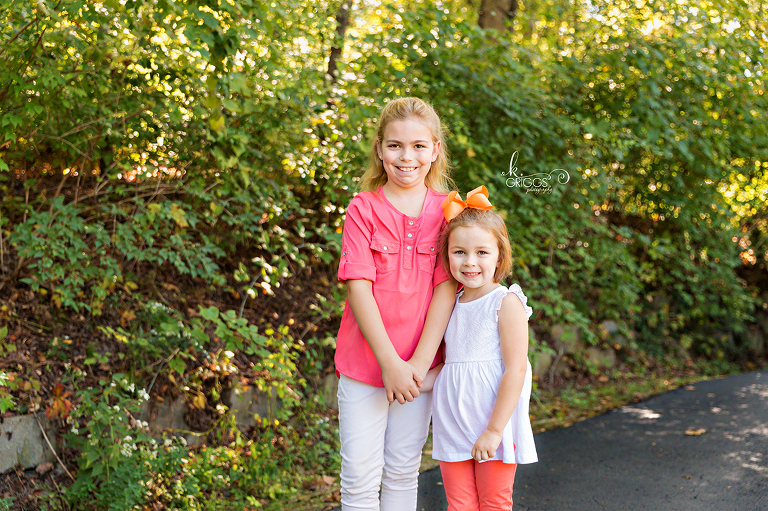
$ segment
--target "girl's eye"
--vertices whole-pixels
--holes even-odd
[[[458,250],[454,251],[454,254],[456,254],[460,255],[464,253],[464,251],[462,250]]]
[[[486,251],[482,250],[478,252],[480,253],[479,254],[483,255],[487,255],[489,253]]]

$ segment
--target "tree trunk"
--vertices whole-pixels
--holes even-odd
[[[482,28],[488,29],[507,30],[512,31],[511,27],[506,24],[508,20],[514,19],[518,8],[518,0],[482,0],[479,14],[478,25]]]
[[[534,0],[529,0],[531,1],[526,2],[526,11],[528,20],[526,24],[523,36],[523,40],[531,40],[533,35],[536,28],[536,18],[537,8],[536,4]]]
[[[340,6],[336,16],[336,40],[331,49],[328,66],[327,73],[330,76],[332,84],[336,82],[338,78],[337,61],[341,56],[343,49],[345,33],[349,23],[349,12],[353,0],[345,0]]]

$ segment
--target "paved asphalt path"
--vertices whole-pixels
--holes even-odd
[[[514,491],[514,510],[520,511],[768,511],[768,372],[763,371],[703,382],[678,389],[579,423],[570,427],[546,432],[534,436],[540,462],[518,467]],[[418,511],[447,511],[447,505],[439,469],[431,469],[420,474]],[[685,431],[702,433],[688,436]]]
[[[768,511],[768,372],[763,371],[703,382],[675,390],[576,424],[570,427],[546,432],[534,436],[540,462],[518,467],[514,491],[514,510],[522,511]],[[447,505],[438,468],[420,474],[418,511],[446,511]],[[686,435],[686,431],[706,430],[700,435]]]

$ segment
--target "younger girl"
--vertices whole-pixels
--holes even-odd
[[[428,370],[440,361],[436,355],[454,303],[456,285],[438,260],[438,238],[445,221],[441,206],[449,182],[447,157],[440,120],[432,108],[417,98],[402,98],[391,101],[382,112],[371,151],[371,163],[361,182],[362,192],[355,196],[347,209],[343,230],[339,280],[347,284],[348,293],[337,341],[335,364],[340,379],[338,393],[341,448],[341,510],[398,511],[415,511],[421,452],[428,434],[432,402],[430,393],[421,396],[420,388]]]
[[[434,384],[433,399],[433,458],[439,460],[450,511],[512,510],[512,490],[517,463],[536,463],[537,457],[528,413],[532,371],[527,357],[528,343],[527,320],[532,311],[519,285],[515,284],[508,289],[499,283],[511,269],[511,250],[503,218],[491,210],[485,186],[468,193],[467,202],[462,201],[456,192],[451,192],[443,204],[448,225],[441,239],[441,257],[453,276],[463,287],[457,298],[445,335],[445,363]]]

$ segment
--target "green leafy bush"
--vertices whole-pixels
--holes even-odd
[[[576,47],[551,58],[500,34],[488,45],[488,34],[439,10],[397,11],[388,28],[369,37],[371,56],[353,63],[355,73],[369,78],[365,85],[370,91],[386,83],[386,94],[419,94],[433,101],[451,129],[451,147],[459,188],[465,191],[483,183],[490,189],[492,202],[506,214],[517,262],[512,278],[522,281],[537,312],[533,325],[544,326],[564,322],[580,326],[588,342],[597,342],[596,325],[605,318],[629,320],[644,347],[660,353],[672,348],[686,332],[685,350],[712,358],[733,357],[737,348],[732,341],[754,305],[749,292],[736,276],[739,248],[732,242],[738,235],[721,190],[731,179],[733,166],[749,171],[747,162],[768,154],[760,110],[747,105],[764,102],[756,83],[734,78],[748,64],[739,45],[753,45],[741,37],[725,37],[716,22],[702,15],[700,29],[711,35],[711,41],[683,32],[649,34],[639,30],[606,31],[600,43],[586,48]],[[516,173],[529,176],[563,169],[571,179],[537,195],[508,183],[513,159]],[[645,319],[661,313],[665,316],[651,328]],[[716,74],[700,74],[702,68],[718,70]],[[393,63],[382,67],[382,57]],[[714,85],[720,76],[726,83]]]
[[[144,462],[157,458],[158,448],[156,441],[146,433],[146,425],[135,419],[139,414],[141,404],[149,398],[143,389],[136,390],[135,384],[129,384],[123,375],[116,374],[109,385],[104,388],[89,388],[77,392],[78,403],[67,421],[72,425],[66,439],[81,452],[78,459],[79,467],[76,480],[67,493],[67,499],[71,505],[84,509],[114,510],[135,508],[144,501],[146,490],[143,485],[151,476],[151,462]]]

